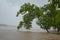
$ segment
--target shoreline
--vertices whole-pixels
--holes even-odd
[[[60,35],[53,34],[45,32],[27,32],[17,31],[5,30],[0,30],[0,40],[60,40]]]

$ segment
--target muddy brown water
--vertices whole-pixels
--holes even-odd
[[[0,40],[60,40],[60,35],[50,33],[44,32],[26,32],[14,31],[4,30],[0,30]]]

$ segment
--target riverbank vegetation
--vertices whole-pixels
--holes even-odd
[[[23,27],[24,25],[24,28],[29,29],[32,27],[32,22],[36,17],[37,19],[36,24],[40,26],[41,28],[47,30],[45,31],[49,32],[49,29],[52,27],[55,31],[57,28],[58,33],[60,30],[60,10],[56,10],[57,3],[58,4],[59,4],[58,0],[52,0],[52,4],[50,1],[50,0],[47,1],[51,3],[45,5],[41,7],[38,7],[38,6],[34,4],[26,3],[22,5],[19,11],[18,11],[16,16],[17,16],[18,18],[19,14],[23,15],[23,20],[21,21],[20,22],[18,26],[17,25],[17,29],[19,29]]]

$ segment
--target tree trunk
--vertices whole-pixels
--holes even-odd
[[[58,33],[60,30],[58,29],[57,29]]]
[[[49,33],[48,29],[45,30]]]

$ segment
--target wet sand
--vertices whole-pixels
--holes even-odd
[[[0,40],[60,40],[60,35],[50,33],[42,32],[23,32],[17,31],[5,30],[0,30]]]

